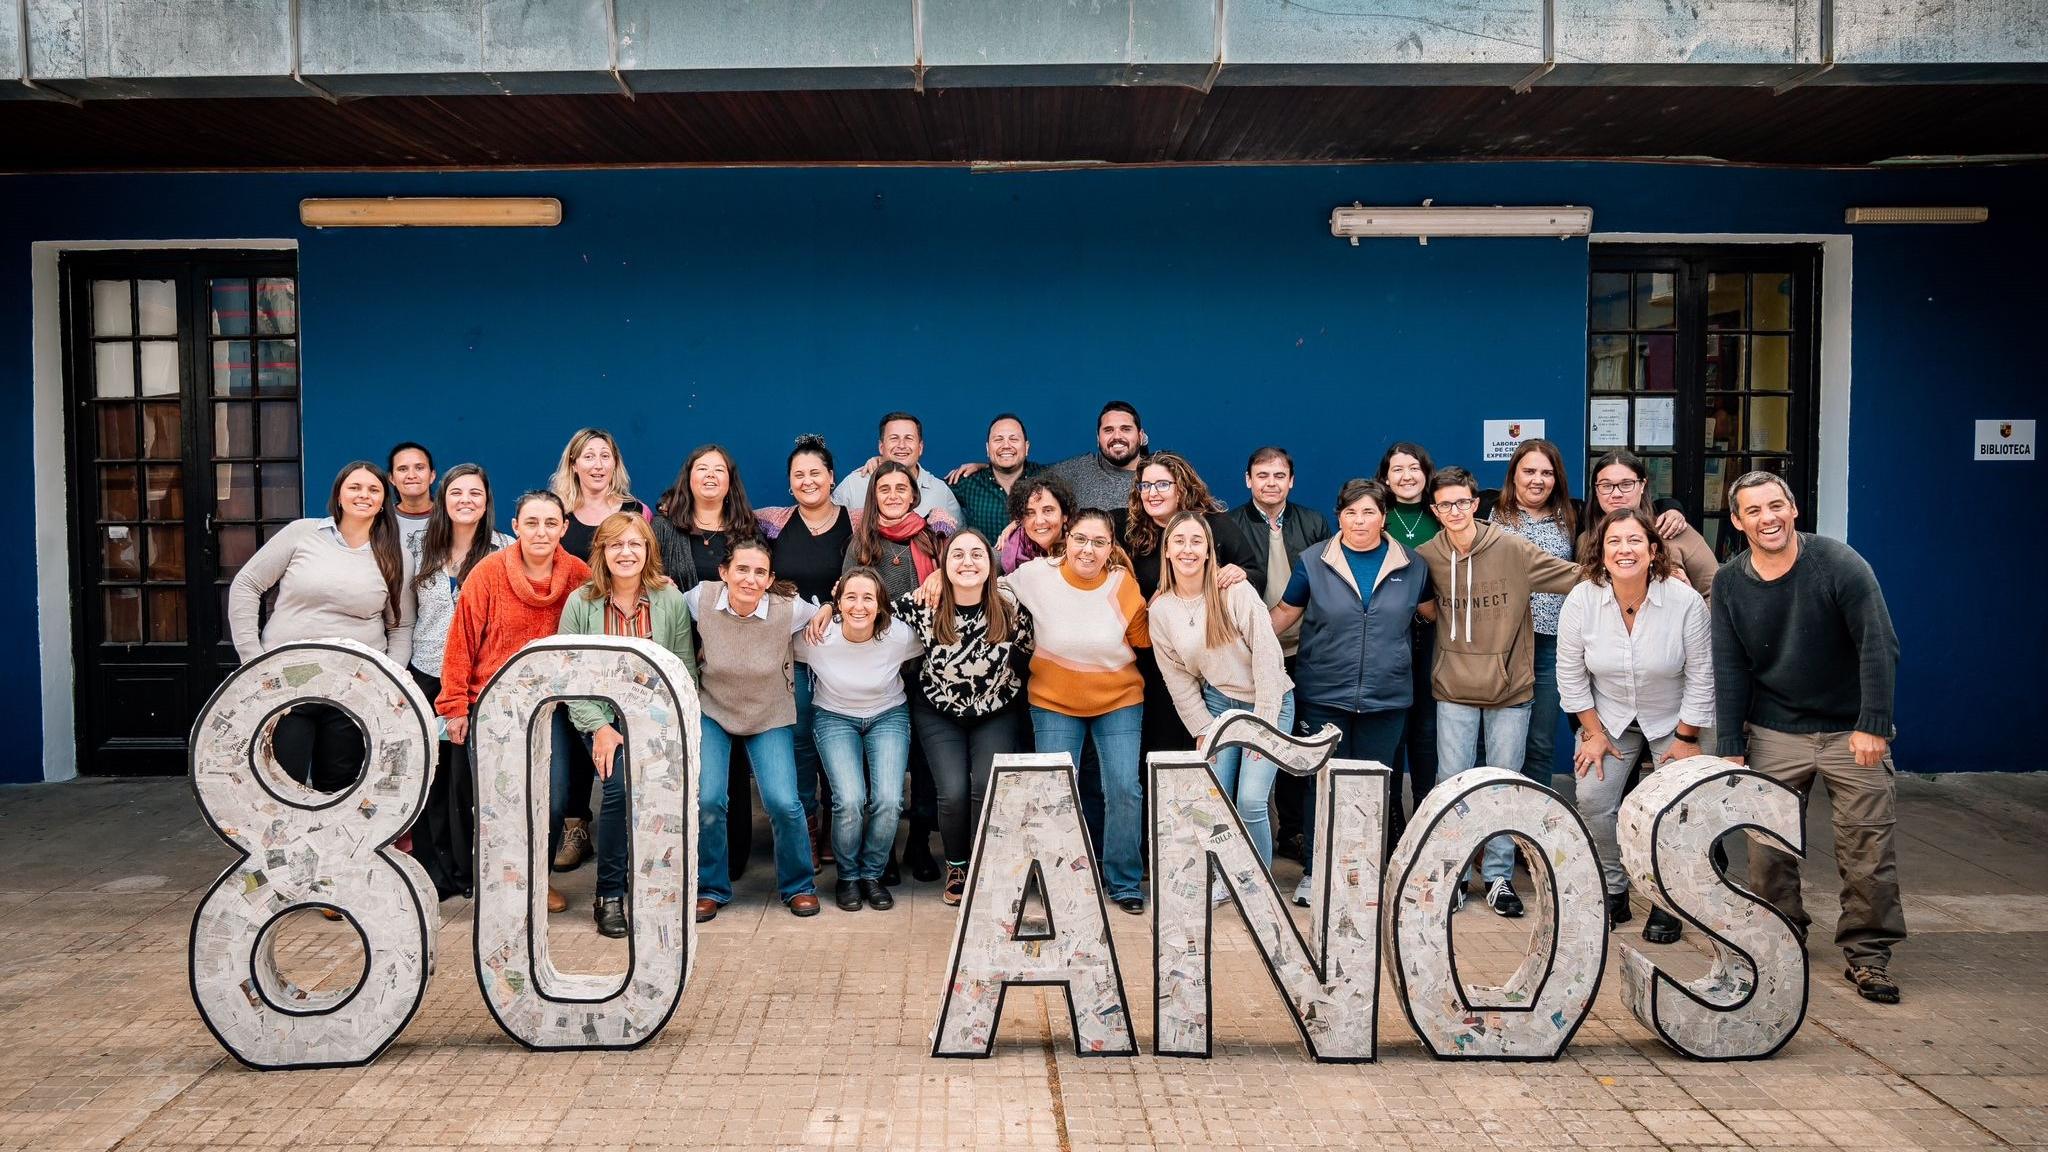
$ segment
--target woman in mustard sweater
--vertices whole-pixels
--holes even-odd
[[[1103,877],[1111,899],[1123,910],[1136,915],[1144,910],[1141,824],[1144,804],[1139,772],[1144,686],[1134,650],[1149,646],[1146,603],[1120,547],[1110,514],[1100,509],[1084,509],[1070,523],[1063,557],[1032,560],[1002,579],[1002,584],[1031,615],[1037,626],[1028,693],[1036,748],[1043,753],[1065,752],[1078,764],[1084,741],[1092,740],[1100,765],[1104,816],[1089,821],[1091,836],[1101,847]]]

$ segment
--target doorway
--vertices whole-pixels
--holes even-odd
[[[66,477],[69,489],[76,733],[79,771],[99,775],[182,774],[190,724],[208,695],[238,663],[228,631],[227,592],[234,575],[263,542],[303,512],[296,263],[289,251],[66,252],[59,261],[64,358]]]
[[[1596,245],[1591,252],[1588,306],[1588,462],[1613,448],[1627,448],[1646,460],[1654,499],[1674,499],[1724,560],[1742,546],[1742,536],[1728,523],[1727,489],[1742,472],[1765,469],[1784,477],[1801,509],[1799,528],[1813,532],[1817,513],[1818,466],[1820,246],[1789,245],[1684,246]]]

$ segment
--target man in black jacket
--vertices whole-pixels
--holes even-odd
[[[1306,548],[1331,536],[1327,519],[1318,511],[1289,501],[1294,482],[1294,470],[1290,454],[1282,447],[1264,446],[1251,453],[1244,480],[1252,498],[1227,513],[1243,535],[1264,578],[1264,598],[1269,608],[1280,601],[1297,558]],[[1281,636],[1284,652],[1291,660],[1298,646],[1298,625]]]
[[[1227,513],[1247,542],[1252,560],[1264,575],[1263,599],[1269,609],[1281,600],[1295,563],[1304,550],[1332,535],[1326,517],[1316,510],[1289,501],[1295,475],[1290,454],[1282,447],[1264,446],[1251,453],[1244,479],[1251,499]],[[1276,844],[1292,845],[1300,834],[1307,792],[1298,778],[1282,773],[1271,808],[1276,822]],[[1280,635],[1290,676],[1298,646],[1299,620]]]

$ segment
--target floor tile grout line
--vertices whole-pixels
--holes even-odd
[[[2014,1143],[2008,1140],[1967,1112],[1933,1092],[1841,1032],[1816,1015],[1808,1014],[1807,1023],[1818,1028],[1844,1046],[1911,1086],[1915,1090],[1945,1109],[1958,1116],[2003,1147],[2017,1147]]]
[[[1045,992],[1041,991],[1039,997],[1041,1040],[1059,1152],[1072,1152],[1060,1076],[1057,1066],[1057,1051]]]
[[[147,1129],[155,1117],[178,1102],[193,1088],[203,1082],[224,1064],[231,1062],[231,1057],[224,1052],[192,1077],[188,1083],[155,1107],[129,1130],[107,1148],[106,1152],[117,1152],[139,1133]]]

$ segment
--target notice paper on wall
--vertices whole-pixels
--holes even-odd
[[[1540,419],[1483,420],[1483,459],[1487,461],[1505,461],[1511,458],[1516,447],[1522,440],[1543,438],[1545,434],[1545,421]]]
[[[1675,398],[1644,398],[1637,399],[1635,407],[1635,443],[1638,448],[1672,447],[1675,443]]]
[[[2035,420],[1993,420],[1975,420],[1975,434],[1973,442],[1973,459],[1980,461],[2030,461],[2036,459]]]
[[[1589,446],[1596,448],[1628,447],[1629,401],[1625,398],[1595,398],[1590,403],[1589,432]]]

